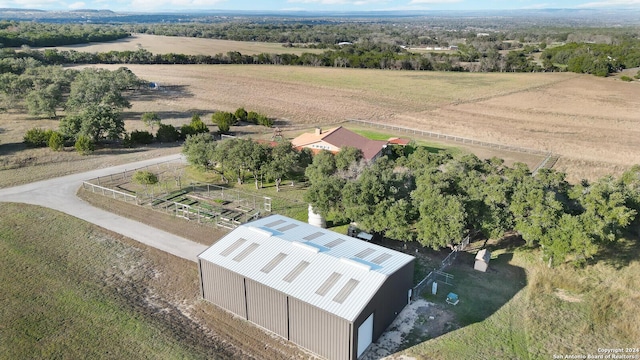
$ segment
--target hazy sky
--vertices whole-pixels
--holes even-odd
[[[0,7],[29,8],[52,10],[87,9],[107,9],[126,12],[137,11],[159,12],[175,10],[195,10],[200,9],[223,10],[273,10],[342,11],[410,10],[466,10],[565,8],[640,8],[640,0],[252,0],[77,0],[0,0]]]

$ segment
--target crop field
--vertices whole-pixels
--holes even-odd
[[[130,69],[141,78],[180,88],[179,92],[160,88],[155,96],[145,96],[133,104],[132,115],[154,110],[166,113],[168,118],[177,112],[184,112],[183,119],[192,111],[209,114],[216,110],[232,111],[239,107],[255,110],[280,119],[277,124],[285,130],[305,130],[311,127],[329,125],[349,119],[359,119],[437,132],[489,142],[553,152],[561,156],[555,168],[568,173],[569,180],[592,179],[608,174],[618,174],[640,160],[640,102],[640,86],[636,83],[627,83],[613,79],[565,73],[541,73],[533,74],[511,73],[462,73],[420,72],[273,66],[178,66],[130,65]]]
[[[134,34],[130,37],[110,42],[85,44],[56,47],[56,49],[63,50],[71,50],[94,53],[98,52],[119,51],[135,51],[139,49],[144,49],[154,54],[177,53],[191,55],[208,55],[212,56],[220,53],[225,54],[232,51],[241,53],[244,55],[253,55],[263,53],[268,53],[279,54],[286,53],[300,55],[305,52],[310,53],[320,53],[324,51],[320,49],[287,48],[278,43],[252,42],[198,38],[191,38],[164,36],[143,34]]]

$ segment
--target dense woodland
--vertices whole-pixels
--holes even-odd
[[[531,247],[541,247],[549,264],[556,265],[569,261],[579,265],[590,261],[604,249],[612,246],[634,226],[639,223],[637,215],[640,208],[640,166],[633,167],[619,178],[604,177],[593,183],[585,181],[576,185],[568,184],[563,173],[545,169],[533,176],[526,165],[517,163],[512,167],[505,166],[502,160],[495,158],[484,162],[473,155],[453,156],[446,152],[433,154],[421,147],[392,147],[390,153],[372,163],[363,162],[360,150],[348,147],[335,155],[325,151],[311,157],[307,150],[298,153],[288,142],[281,142],[274,146],[248,140],[235,139],[216,142],[208,134],[188,137],[183,151],[190,163],[204,170],[218,173],[224,181],[235,179],[240,185],[249,174],[259,189],[265,181],[273,181],[278,189],[283,179],[305,178],[310,182],[304,198],[323,216],[340,223],[356,222],[361,229],[402,241],[417,241],[424,246],[438,248],[457,243],[467,234],[487,238],[499,238],[514,231]]]
[[[103,42],[116,40],[130,36],[129,32],[121,28],[114,26],[78,24],[48,24],[33,22],[18,22],[14,21],[0,20],[0,47],[20,47],[24,45],[29,46],[58,46],[87,43],[92,42]]]

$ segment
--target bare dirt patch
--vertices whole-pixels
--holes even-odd
[[[403,310],[380,338],[373,344],[363,356],[362,359],[367,360],[376,360],[382,358],[393,359],[397,358],[393,354],[397,352],[429,339],[435,338],[455,328],[454,321],[455,315],[451,312],[444,309],[440,306],[421,299],[411,303],[407,306]]]

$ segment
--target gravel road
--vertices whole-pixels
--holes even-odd
[[[99,209],[76,197],[76,193],[83,181],[97,177],[125,171],[163,162],[182,159],[180,155],[171,155],[153,159],[79,173],[9,188],[0,189],[0,202],[11,202],[33,204],[57,210],[76,217],[153,247],[191,261],[197,261],[197,255],[206,249],[206,246],[129,219]]]

